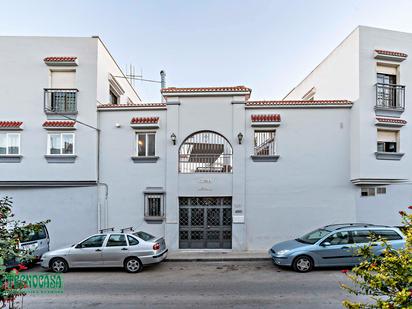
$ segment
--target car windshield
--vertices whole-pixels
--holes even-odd
[[[156,237],[152,235],[142,231],[139,231],[132,234],[134,235],[145,241],[147,241],[151,240],[155,238]]]
[[[327,230],[321,228],[306,234],[296,240],[303,243],[309,244],[313,244],[315,243],[331,232]]]

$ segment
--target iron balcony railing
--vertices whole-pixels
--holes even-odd
[[[78,89],[66,89],[44,88],[44,108],[46,112],[53,113],[53,112],[60,113],[77,113],[77,97]]]
[[[182,173],[232,173],[232,154],[222,154],[218,155],[214,154],[179,154],[179,172]]]
[[[393,109],[404,110],[405,106],[405,86],[401,85],[390,84],[376,83],[376,107],[386,109]]]

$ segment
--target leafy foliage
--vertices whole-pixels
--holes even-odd
[[[356,295],[365,295],[370,296],[370,301],[366,303],[356,302],[345,300],[342,304],[347,308],[365,309],[374,308],[394,309],[397,308],[412,308],[412,213],[408,213],[404,211],[399,211],[404,225],[402,230],[406,237],[406,244],[404,248],[396,250],[387,242],[382,239],[372,239],[368,245],[360,249],[360,253],[364,258],[363,262],[358,266],[353,268],[351,273],[343,271],[353,282],[354,286],[349,286],[342,283],[342,287],[350,293]],[[377,256],[372,253],[372,243],[377,241],[382,242],[384,249],[381,255]],[[408,206],[411,211],[412,206]]]
[[[14,219],[14,215],[12,211],[12,202],[10,198],[6,197],[0,200],[0,306],[2,307],[7,303],[9,304],[9,308],[15,308],[15,301],[18,296],[24,296],[24,282],[9,282],[10,275],[17,274],[19,270],[27,269],[24,265],[25,262],[29,262],[32,258],[29,251],[21,249],[19,245],[20,240],[26,237],[33,231],[38,231],[41,227],[41,225],[50,222],[48,221],[28,224]],[[11,272],[7,272],[6,266],[8,262],[13,262],[18,260],[18,270],[14,268]]]

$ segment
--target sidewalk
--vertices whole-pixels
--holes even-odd
[[[269,260],[270,258],[267,251],[242,251],[220,250],[178,250],[180,251],[169,252],[168,256],[166,261],[173,262],[181,262],[214,261],[250,261]]]

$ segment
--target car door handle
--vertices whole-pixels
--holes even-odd
[[[125,251],[129,249],[126,248],[122,248],[121,250]]]
[[[345,246],[341,247],[341,249],[349,249],[349,247],[348,246]]]
[[[103,251],[101,249],[97,249],[94,251],[98,252]]]

